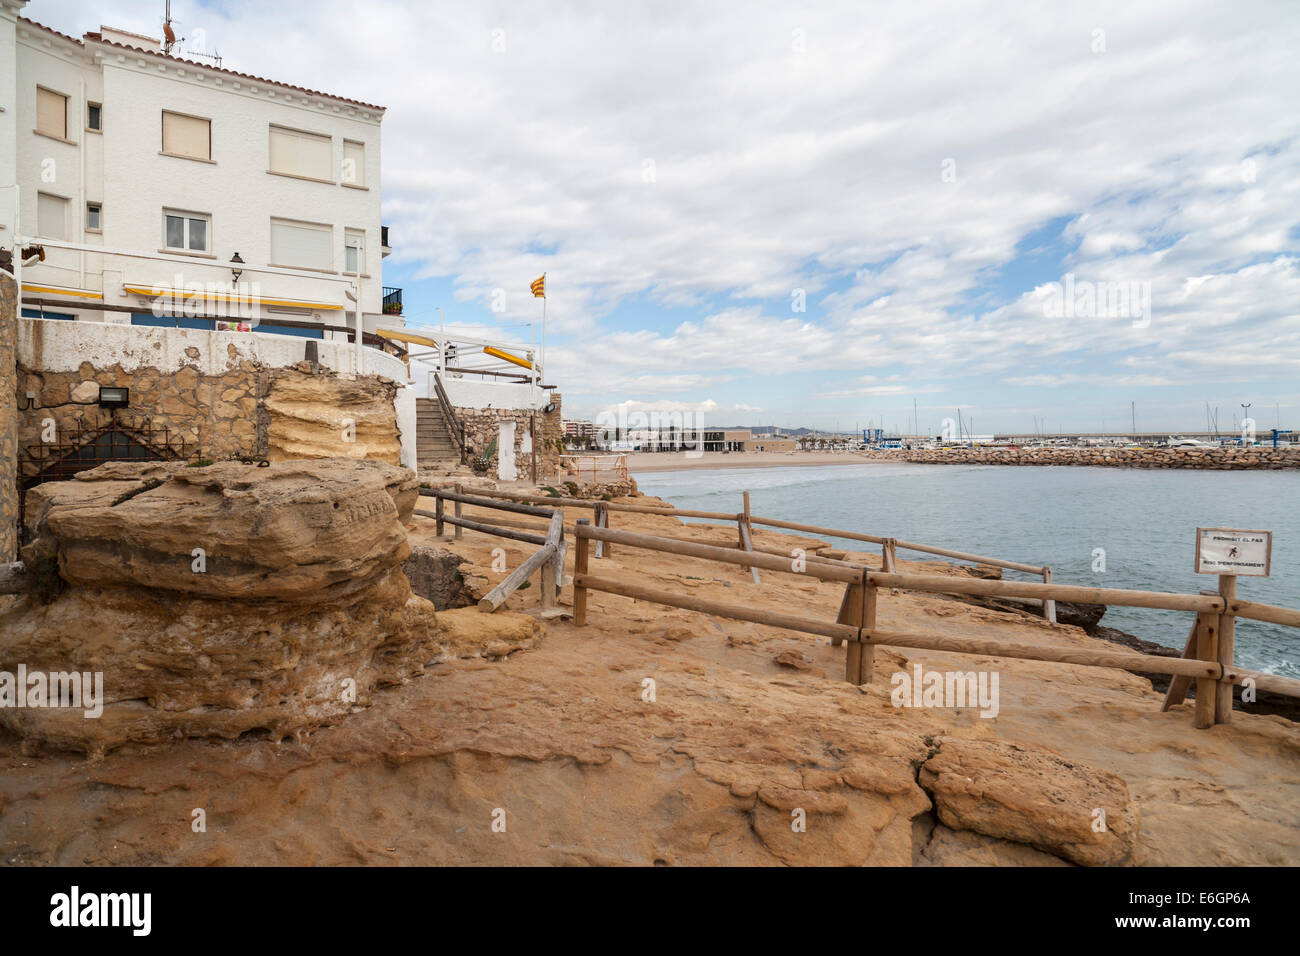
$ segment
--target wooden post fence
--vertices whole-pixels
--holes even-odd
[[[578,519],[575,528],[575,567],[573,605],[575,626],[584,626],[587,622],[587,588],[583,582],[588,573],[589,549],[589,538],[581,531],[590,525],[588,519]]]
[[[1220,618],[1245,617],[1300,626],[1300,611],[1236,600],[1232,585],[1221,582],[1220,592],[1195,595],[1011,581],[957,578],[950,576],[876,571],[842,562],[810,562],[802,572],[795,572],[784,556],[592,526],[582,519],[575,526],[576,542],[574,620],[579,626],[587,623],[587,591],[596,590],[677,608],[829,637],[834,647],[844,643],[846,680],[858,686],[871,682],[875,644],[957,653],[1124,669],[1131,672],[1171,675],[1171,684],[1162,711],[1181,702],[1192,680],[1197,681],[1196,728],[1210,727],[1217,721],[1221,687],[1251,680],[1259,689],[1300,698],[1300,680],[1236,668],[1222,648]],[[1044,645],[985,638],[884,630],[877,627],[878,589],[887,587],[921,591],[992,595],[1191,611],[1197,614],[1183,659],[1128,651]],[[826,621],[804,614],[784,613],[591,575],[588,571],[588,540],[619,543],[631,547],[810,576],[847,584],[836,621]]]
[[[1044,618],[1050,623],[1057,624],[1056,604],[1055,600],[1049,599],[1044,599],[1042,605]],[[1050,567],[1044,566],[1042,570],[1042,580],[1044,584],[1052,584],[1052,571]]]
[[[460,500],[454,501],[454,514],[456,518],[462,518],[462,504]],[[462,528],[460,524],[455,525],[455,540],[462,540]],[[459,496],[464,494],[462,483],[455,483],[454,489]]]
[[[1237,577],[1231,574],[1220,574],[1218,592],[1224,600],[1224,609],[1218,617],[1218,636],[1216,658],[1226,671],[1232,670],[1234,664],[1235,618],[1233,607],[1235,602]],[[1233,701],[1232,684],[1227,680],[1218,682],[1214,724],[1230,724]]]
[[[466,529],[493,536],[540,545],[539,550],[529,557],[478,602],[479,610],[489,612],[499,609],[510,595],[535,573],[540,571],[540,600],[543,617],[550,617],[560,613],[556,605],[564,581],[563,570],[567,546],[564,539],[563,510],[476,495],[465,495],[457,483],[455,492],[421,485],[420,492],[435,498],[435,511],[415,509],[414,514],[435,519],[435,532],[441,537],[444,525],[452,523],[458,536]],[[462,506],[467,505],[549,519],[545,534],[463,517]],[[455,515],[446,514],[445,504],[448,500],[454,503]]]
[[[882,572],[870,572],[849,560],[807,557],[806,569],[847,571],[849,584],[834,628],[827,622],[812,622],[812,628],[795,628],[828,635],[836,646],[846,640],[846,677],[855,684],[871,680],[870,645],[879,642],[874,627],[877,592],[882,587],[900,589],[1037,599],[1045,620],[1057,623],[1057,601],[1193,611],[1197,616],[1188,634],[1181,665],[1170,665],[1169,659],[1142,654],[1146,672],[1172,675],[1161,710],[1183,703],[1192,680],[1197,680],[1196,726],[1230,723],[1234,685],[1250,679],[1258,689],[1300,697],[1300,681],[1241,669],[1235,665],[1235,619],[1240,616],[1300,628],[1300,610],[1238,600],[1235,575],[1220,575],[1218,591],[1197,595],[1054,585],[1051,567],[1020,563],[893,538],[754,516],[748,491],[743,493],[743,511],[737,514],[532,495],[517,492],[485,491],[482,496],[520,502],[563,503],[593,509],[593,523],[582,519],[574,529],[579,543],[575,569],[575,620],[585,624],[587,589],[612,582],[591,576],[587,569],[593,544],[596,558],[607,557],[614,542],[737,564],[761,584],[759,568],[794,573],[784,553],[753,545],[753,524],[880,544]],[[610,530],[609,513],[615,511],[737,522],[737,543],[734,549]],[[898,573],[898,548],[1042,576],[1040,583]],[[693,598],[689,606],[731,617],[734,607]],[[439,502],[440,523],[455,523],[458,538],[462,527],[480,528],[462,518],[458,500],[455,517],[444,516]],[[1066,661],[1142,669],[1108,656],[1077,660]],[[665,592],[613,582],[623,594],[664,596]],[[553,571],[558,588],[563,583],[563,532],[560,528],[557,568]],[[526,540],[524,531],[509,535],[500,527],[491,532]],[[1066,660],[1058,656],[1034,656],[1026,659]],[[903,646],[942,646],[926,636],[927,644]],[[991,646],[989,642],[966,642],[966,646]],[[945,640],[943,649],[961,650]],[[856,626],[857,640],[846,637]],[[739,619],[757,620],[753,612]]]

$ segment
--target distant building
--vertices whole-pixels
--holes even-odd
[[[591,439],[595,437],[596,427],[593,422],[586,420],[565,419],[563,423],[563,430],[565,437],[584,439]]]
[[[728,429],[726,430],[708,430],[704,431],[703,450],[707,452],[742,452],[746,450],[746,445],[754,439],[749,429]]]
[[[797,450],[797,443],[795,439],[782,437],[768,436],[755,436],[747,446],[745,450],[759,452],[784,452]]]

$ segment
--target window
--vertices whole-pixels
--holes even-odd
[[[101,104],[95,103],[89,103],[87,113],[87,129],[95,131],[102,131],[102,108]]]
[[[273,265],[325,270],[332,268],[332,249],[333,235],[332,226],[271,219],[271,259]]]
[[[365,147],[363,143],[344,140],[344,157],[342,181],[347,184],[359,186],[365,186]]]
[[[346,229],[345,234],[345,272],[350,274],[365,273],[364,243],[364,234],[362,230]]]
[[[209,252],[210,215],[164,210],[164,245],[166,249],[198,252]]]
[[[166,111],[162,112],[162,153],[188,158],[203,160],[211,160],[211,141],[210,120]]]
[[[97,203],[88,203],[86,208],[87,212],[86,219],[86,229],[94,231],[101,231],[101,205]]]
[[[67,139],[67,96],[38,86],[37,91],[37,132],[59,139]]]
[[[332,171],[333,158],[331,137],[274,126],[270,126],[269,168],[271,172],[333,182]]]
[[[38,234],[45,239],[67,240],[67,211],[68,203],[67,199],[44,193],[38,193]]]

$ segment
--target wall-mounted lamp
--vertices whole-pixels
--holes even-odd
[[[237,284],[242,273],[242,266],[244,262],[237,251],[230,261],[232,265],[232,286]]]
[[[115,408],[126,407],[129,403],[129,387],[111,387],[101,386],[99,390],[98,406],[106,408]]]

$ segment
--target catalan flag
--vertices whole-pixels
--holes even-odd
[[[545,287],[545,272],[543,275],[532,282],[530,287],[534,297],[546,298]]]

